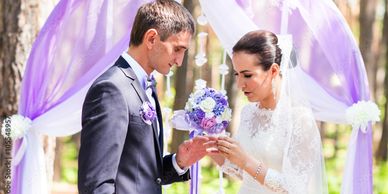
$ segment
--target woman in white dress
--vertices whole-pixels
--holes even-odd
[[[292,72],[297,63],[292,58],[292,42],[280,48],[278,42],[278,37],[271,32],[259,30],[247,33],[234,45],[232,60],[238,86],[246,96],[251,103],[245,106],[242,111],[240,125],[235,138],[221,137],[217,140],[218,152],[211,156],[216,163],[222,167],[223,171],[231,175],[239,177],[243,180],[239,193],[243,194],[266,193],[287,193],[298,194],[327,193],[327,188],[324,176],[324,163],[322,157],[322,149],[320,135],[315,120],[307,102],[303,100],[302,89],[297,89],[297,83],[292,77]]]

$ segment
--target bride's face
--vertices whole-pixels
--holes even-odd
[[[263,66],[259,65],[258,59],[255,55],[242,52],[238,52],[233,54],[232,59],[234,71],[239,89],[241,89],[247,97],[250,102],[262,102],[274,99],[272,94],[271,83],[273,75],[270,73],[271,69],[267,71],[263,71]]]

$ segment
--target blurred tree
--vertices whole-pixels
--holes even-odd
[[[175,75],[175,86],[176,94],[174,100],[173,110],[183,109],[191,91],[193,87],[193,77],[192,73],[193,71],[194,51],[187,51],[185,56],[181,67],[177,68]],[[178,147],[186,138],[188,134],[187,132],[176,130],[174,129],[172,133],[172,140],[170,150],[170,152],[176,152]],[[191,0],[186,0],[182,3],[188,10],[193,15],[196,6],[198,6],[198,0],[193,1]],[[193,35],[193,44],[196,37],[197,36]]]
[[[376,37],[374,35],[375,31],[374,30],[376,15],[377,4],[378,0],[360,0],[360,13],[359,17],[360,27],[359,46],[365,63],[369,81],[369,85],[371,90],[372,98],[375,98],[376,90],[376,81],[377,83],[376,76],[377,70],[378,64],[377,66],[378,61],[376,57],[376,53],[378,53],[378,45]]]
[[[7,116],[17,113],[18,108],[19,92],[21,88],[21,81],[24,70],[24,66],[26,62],[33,43],[41,26],[54,6],[56,0],[45,0],[41,1],[33,0],[29,1],[23,0],[3,0],[0,4],[0,89],[0,120],[3,120]],[[1,177],[0,182],[0,194],[4,193],[4,181],[3,177],[4,169],[4,140],[2,136],[0,138],[0,173]],[[46,154],[46,158],[53,158],[54,149],[55,143],[52,144],[53,139],[45,138],[45,151],[51,154]],[[50,165],[53,161],[49,161],[46,165]],[[53,173],[48,172],[50,176]]]
[[[227,64],[229,68],[229,72],[226,76],[225,81],[225,89],[227,92],[228,100],[230,107],[233,111],[233,113],[231,114],[236,115],[241,113],[234,111],[236,108],[237,95],[239,91],[236,83],[235,77],[233,74],[233,68],[231,58],[228,56],[226,59],[226,64]],[[236,120],[237,119],[233,119],[227,129],[228,132],[234,133],[237,129],[231,127],[236,125],[233,124]]]
[[[210,62],[211,52],[215,52],[212,50],[211,50],[212,48],[210,44],[211,44],[211,39],[214,38],[210,32],[211,30],[209,25],[206,25],[201,32],[203,32],[208,33],[208,37],[206,40],[205,45],[206,51],[206,55],[208,59],[208,62],[199,69],[201,72],[201,77],[197,77],[203,79],[206,81],[207,81],[207,86],[215,88],[215,85],[212,84],[214,84],[213,79],[217,79],[214,77],[213,76],[213,69],[216,65],[218,68],[218,64],[213,64]]]
[[[387,161],[388,157],[388,78],[387,74],[388,70],[388,22],[388,0],[385,0],[385,12],[383,22],[383,32],[382,41],[384,45],[385,43],[385,77],[384,86],[385,106],[384,110],[385,110],[384,116],[383,123],[382,133],[380,141],[376,154],[376,158],[379,160]]]
[[[0,119],[2,120],[7,116],[17,113],[18,105],[19,93],[21,86],[21,80],[25,62],[26,62],[32,43],[39,30],[37,22],[38,22],[37,18],[39,14],[38,1],[5,0],[0,3],[0,86]],[[0,137],[0,173],[1,177],[0,186],[0,193],[4,193],[4,182],[3,176],[5,168],[4,163],[4,147],[3,136]]]
[[[355,4],[352,4],[351,1],[347,0],[334,0],[335,3],[339,9],[342,14],[345,18],[348,24],[351,28],[353,31],[355,28],[357,24],[358,26],[358,13],[356,13],[354,12],[359,12],[354,10]]]

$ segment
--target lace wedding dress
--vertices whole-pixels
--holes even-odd
[[[226,160],[222,168],[225,173],[242,179],[242,183],[239,194],[261,194],[284,193],[293,193],[297,194],[310,193],[325,193],[322,190],[322,161],[320,137],[318,129],[311,113],[308,109],[301,107],[293,107],[289,114],[291,121],[287,117],[281,118],[284,113],[276,117],[273,110],[259,108],[256,103],[250,103],[243,108],[241,115],[241,119],[239,129],[235,137],[245,151],[249,154],[265,164],[268,168],[264,183],[264,185],[253,179],[253,177],[230,162]]]

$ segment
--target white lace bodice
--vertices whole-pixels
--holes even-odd
[[[286,175],[282,173],[284,152],[287,140],[287,135],[290,121],[288,123],[286,118],[276,122],[272,121],[274,111],[265,109],[258,108],[256,104],[250,103],[242,109],[240,125],[235,138],[240,144],[243,149],[252,156],[264,163],[268,168],[267,174],[263,186],[259,183],[251,176],[226,160],[222,168],[227,173],[243,179],[239,194],[258,194],[287,193],[286,188],[290,188],[289,184],[295,184],[291,187],[298,187],[302,184],[307,185],[304,175],[309,174],[309,166],[299,171],[290,173]],[[295,153],[303,153],[306,159],[296,159],[297,163],[292,162],[296,169],[299,169],[298,166],[303,166],[310,163],[307,161],[316,159],[315,153],[321,153],[317,151],[320,147],[320,136],[315,134],[310,136],[304,132],[304,128],[310,130],[309,124],[315,125],[315,121],[310,117],[306,117],[305,109],[294,109],[292,114],[294,133],[302,135],[300,137],[296,136],[290,139],[298,142],[291,145],[297,145],[291,149],[300,149]],[[301,181],[297,182],[289,181],[295,178]],[[296,177],[301,175],[303,178]],[[313,137],[315,138],[305,139],[307,138]]]

